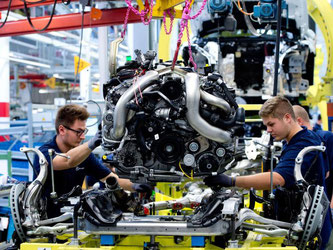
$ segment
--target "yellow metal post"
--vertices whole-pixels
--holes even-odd
[[[307,0],[308,12],[309,14],[319,27],[324,37],[326,46],[327,56],[327,62],[326,75],[321,79],[324,81],[319,81],[315,79],[314,85],[310,87],[307,93],[307,98],[305,102],[302,103],[305,105],[314,106],[318,105],[321,112],[323,121],[324,129],[328,130],[327,111],[326,104],[327,100],[327,96],[332,96],[333,70],[333,50],[332,46],[333,38],[333,29],[332,25],[330,25],[333,21],[333,10],[331,6],[328,1],[318,0]]]

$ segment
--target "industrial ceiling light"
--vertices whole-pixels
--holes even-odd
[[[28,60],[21,59],[12,57],[9,57],[9,60],[15,62],[21,63],[24,64],[31,65],[39,67],[47,68],[51,68],[50,65],[42,63],[32,61]]]
[[[63,38],[67,36],[61,32],[52,31],[54,32],[49,32],[49,34],[55,36]]]

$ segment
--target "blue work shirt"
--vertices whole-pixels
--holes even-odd
[[[328,171],[331,171],[331,173],[333,173],[332,170],[333,168],[333,133],[329,131],[319,130],[317,130],[316,133],[321,137],[323,142],[326,147],[326,151],[325,152],[327,156],[328,160]]]
[[[54,171],[54,178],[55,190],[58,197],[71,191],[76,185],[82,186],[85,176],[88,175],[92,176],[98,179],[101,179],[109,175],[111,171],[97,160],[95,156],[91,153],[83,162],[76,167],[64,170],[60,170]],[[43,153],[46,158],[48,162],[48,175],[45,183],[43,189],[43,196],[47,198],[48,201],[47,208],[48,217],[50,218],[61,215],[60,210],[61,206],[56,205],[51,202],[50,197],[50,193],[52,192],[51,171],[50,157],[48,153],[48,149],[53,149],[59,153],[61,152],[56,142],[56,135],[54,138],[40,147],[39,150]],[[37,155],[34,159],[34,167],[38,174],[40,170],[39,159]]]
[[[284,178],[285,182],[284,188],[288,188],[292,187],[295,183],[294,170],[295,164],[295,160],[299,152],[304,148],[310,146],[317,146],[321,145],[322,139],[314,132],[303,127],[303,129],[293,136],[289,143],[284,142],[283,149],[280,157],[279,162],[274,171],[280,174]],[[327,166],[327,162],[322,153],[318,153],[314,151],[309,153],[304,156],[303,163],[301,167],[301,171],[304,178],[308,183],[313,184],[320,185],[325,187],[325,177]],[[315,159],[317,153],[319,157],[316,159],[316,163],[309,169]]]
[[[326,148],[325,154],[328,160],[328,166],[327,171],[329,171],[329,176],[326,180],[327,192],[329,200],[331,200],[333,193],[333,133],[329,131],[319,130],[316,131],[316,132],[322,139]]]
[[[313,131],[316,132],[322,130],[322,128],[320,124],[316,123],[313,127]]]
[[[321,145],[322,139],[319,135],[312,131],[302,126],[303,129],[293,136],[289,142],[290,143],[284,143],[282,153],[279,162],[274,171],[280,174],[284,178],[285,182],[284,188],[291,188],[295,183],[294,171],[295,165],[295,160],[299,152],[304,148],[308,146],[316,146]],[[313,151],[306,154],[303,159],[303,163],[301,167],[301,170],[303,177],[308,183],[323,186],[327,194],[327,190],[325,182],[325,177],[327,169],[327,158],[325,158],[324,154],[317,151]],[[331,219],[330,212],[328,211],[325,218],[321,233],[322,241],[322,245],[321,249],[325,249],[324,247],[327,243],[329,239],[332,228],[332,224]]]

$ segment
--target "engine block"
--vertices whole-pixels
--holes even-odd
[[[156,181],[180,181],[184,175],[193,176],[202,176],[221,171],[235,158],[235,149],[234,145],[236,138],[243,135],[244,110],[236,104],[234,90],[228,87],[219,74],[212,74],[205,76],[193,72],[191,68],[178,66],[174,68],[162,63],[153,66],[154,52],[150,51],[144,54],[137,50],[138,59],[117,69],[117,74],[104,87],[105,109],[103,117],[103,149],[109,154],[113,154],[112,162],[115,166],[119,175],[129,177],[133,180]]]

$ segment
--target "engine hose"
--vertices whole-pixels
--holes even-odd
[[[132,170],[125,168],[125,170],[122,166],[118,165],[119,166],[115,166],[115,168],[120,170],[121,172],[126,174],[130,174],[130,171]],[[134,168],[132,167],[127,167],[130,168]]]
[[[209,120],[215,125],[219,126],[220,127],[229,127],[234,126],[237,121],[241,123],[244,123],[245,119],[244,120],[245,114],[245,110],[242,108],[238,108],[236,112],[233,114],[231,118],[227,120],[219,119],[215,121],[213,121],[212,117],[214,114],[207,110],[201,110],[202,114],[203,117]]]
[[[205,221],[207,222],[202,223],[202,227],[208,227],[214,224],[223,217],[222,216],[220,213],[219,215],[216,215],[218,216],[212,218],[212,219]]]
[[[145,143],[145,139],[143,135],[143,129],[144,123],[143,125],[144,119],[146,117],[143,117],[139,119],[138,120],[136,124],[138,124],[134,127],[136,128],[135,130],[136,132],[137,142],[139,146],[142,151],[143,154],[150,150],[149,149]]]
[[[219,120],[213,121],[212,116],[215,115],[207,110],[201,110],[200,112],[203,118],[206,118],[204,119],[208,120],[215,125],[221,128],[229,127],[235,124],[236,118],[236,113],[232,115],[231,119],[227,120],[217,119]]]
[[[236,110],[238,109],[238,105],[237,103],[231,95],[230,90],[229,92],[228,88],[222,79],[223,78],[219,75],[214,74],[210,75],[209,75],[207,79],[213,81],[217,82],[222,88],[228,100],[228,104],[229,102]]]
[[[216,199],[218,200],[212,204],[208,204],[210,205],[208,208],[204,213],[203,217],[210,216],[211,216],[216,209],[221,205],[222,205],[222,201],[220,199]]]

